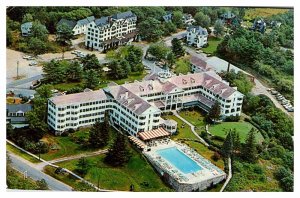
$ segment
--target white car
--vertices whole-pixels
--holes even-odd
[[[78,53],[77,56],[81,58],[83,58],[87,55],[86,54],[81,52],[82,53]]]
[[[37,62],[35,61],[31,61],[33,62],[29,63],[29,66],[33,66],[37,65]]]
[[[78,50],[75,50],[71,52],[71,54],[75,54],[76,55],[80,53],[82,53],[82,52]]]

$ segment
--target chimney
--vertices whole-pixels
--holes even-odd
[[[125,94],[125,99],[128,99],[128,91],[126,91]]]
[[[230,63],[228,61],[227,73],[229,73],[230,69]]]

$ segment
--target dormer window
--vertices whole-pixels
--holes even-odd
[[[184,79],[182,79],[182,83],[185,84],[187,84],[187,81]]]
[[[191,83],[195,83],[195,79],[191,78],[190,77]]]
[[[144,91],[144,89],[141,85],[139,88],[140,88],[140,91]]]
[[[153,90],[153,86],[149,84],[149,86],[148,84],[149,90]]]

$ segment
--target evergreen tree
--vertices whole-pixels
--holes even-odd
[[[98,87],[99,81],[99,76],[97,72],[95,70],[91,69],[85,72],[84,79],[84,86],[87,88],[94,89],[97,85]]]
[[[71,39],[73,38],[73,32],[71,28],[65,23],[63,23],[57,26],[56,40],[59,44],[63,45],[67,45],[71,43]]]
[[[99,72],[102,71],[102,65],[100,64],[98,59],[95,54],[87,54],[86,56],[81,59],[81,63],[83,64],[83,68],[84,70],[88,70],[93,69],[99,71]]]
[[[173,23],[178,27],[176,28],[181,28],[183,27],[183,23],[182,19],[183,17],[183,13],[180,11],[174,11],[173,14],[172,19],[172,23]]]
[[[242,157],[247,161],[253,163],[256,161],[257,157],[256,158],[257,154],[256,144],[255,133],[257,132],[256,129],[252,128],[248,134],[246,141],[245,139],[245,144],[242,149]]]
[[[113,166],[121,166],[128,162],[131,156],[128,149],[127,144],[127,142],[124,135],[118,133],[116,138],[113,144],[109,149],[108,153],[107,153],[105,158],[105,162]]]
[[[32,23],[31,34],[31,36],[44,42],[46,42],[48,39],[48,31],[45,26],[40,23],[39,21],[36,21]]]
[[[65,81],[66,71],[66,70],[62,63],[61,65],[59,61],[52,60],[49,62],[44,64],[43,66],[43,70],[44,74],[43,75],[46,81],[52,84],[57,84]]]
[[[75,171],[79,173],[81,176],[85,176],[87,174],[88,170],[90,167],[90,163],[85,157],[81,157],[76,165],[76,167]]]
[[[222,155],[225,157],[231,157],[234,145],[233,147],[233,137],[231,129],[228,132],[228,133],[222,146],[221,152],[222,150]]]
[[[220,118],[221,108],[220,109],[220,104],[217,100],[211,108],[208,114],[208,118],[213,122],[214,122]]]
[[[109,118],[109,114],[107,110],[105,113],[104,122],[102,123],[101,132],[103,141],[105,145],[107,145],[109,140],[110,134],[110,129]]]
[[[215,34],[217,37],[225,35],[224,34],[224,26],[222,21],[221,20],[217,20],[214,25],[214,30]]]
[[[240,152],[241,146],[240,138],[239,134],[234,127],[233,134],[233,149],[234,155],[236,155]]]
[[[106,145],[108,140],[106,135],[104,139],[104,135],[102,133],[103,127],[102,129],[102,124],[98,121],[96,121],[93,125],[89,132],[89,142],[92,147],[96,148],[100,148]]]
[[[183,48],[180,40],[176,38],[175,37],[172,41],[172,50],[174,54],[178,57],[184,56],[185,52],[185,50]]]

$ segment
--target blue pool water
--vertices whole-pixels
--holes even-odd
[[[186,155],[180,151],[175,147],[171,147],[173,148],[169,148],[156,151],[159,155],[169,162],[179,170],[185,174],[196,172],[203,169],[203,168],[196,163],[196,162],[191,159]]]

